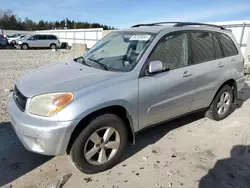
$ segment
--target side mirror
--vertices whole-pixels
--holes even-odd
[[[151,74],[161,72],[163,71],[163,63],[160,61],[151,61],[149,64],[149,73]]]

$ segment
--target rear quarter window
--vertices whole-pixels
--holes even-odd
[[[238,51],[234,43],[230,37],[224,34],[220,33],[218,33],[218,36],[222,46],[222,49],[224,53],[225,57],[237,55],[238,53]]]

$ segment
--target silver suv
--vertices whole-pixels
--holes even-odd
[[[18,136],[23,144],[28,150],[45,155],[60,155],[67,152],[76,167],[81,171],[87,173],[96,173],[110,168],[116,164],[124,153],[128,142],[135,142],[135,133],[151,125],[182,116],[191,112],[205,109],[208,117],[217,121],[223,119],[229,115],[232,108],[232,103],[237,99],[237,92],[244,86],[243,56],[231,32],[220,26],[192,23],[181,22],[172,24],[160,23],[137,25],[130,28],[113,32],[99,42],[82,56],[71,61],[53,65],[38,69],[20,78],[17,82],[13,93],[8,97],[8,108],[11,122]]]
[[[19,46],[23,49],[27,50],[29,48],[48,48],[55,49],[60,47],[60,42],[56,36],[52,35],[41,35],[37,34],[37,35],[28,36],[23,38],[22,39],[17,41],[18,45]]]

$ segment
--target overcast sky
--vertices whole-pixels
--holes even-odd
[[[43,20],[50,21],[61,20],[67,17],[72,20],[86,21],[91,22],[96,22],[119,28],[127,27],[139,23],[143,23],[163,21],[197,21],[210,22],[219,21],[242,20],[250,20],[250,0],[229,0],[225,1],[219,0],[174,0],[38,0],[0,0],[0,9],[10,9],[17,14],[23,19],[26,17],[36,21]]]

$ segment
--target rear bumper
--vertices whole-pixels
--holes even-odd
[[[8,98],[8,110],[10,118],[11,123],[17,135],[24,146],[28,150],[37,153],[47,155],[60,155],[65,153],[72,133],[79,121],[71,121],[61,122],[53,120],[49,120],[45,118],[42,118],[31,115],[26,112],[21,112],[14,101],[12,94]]]

